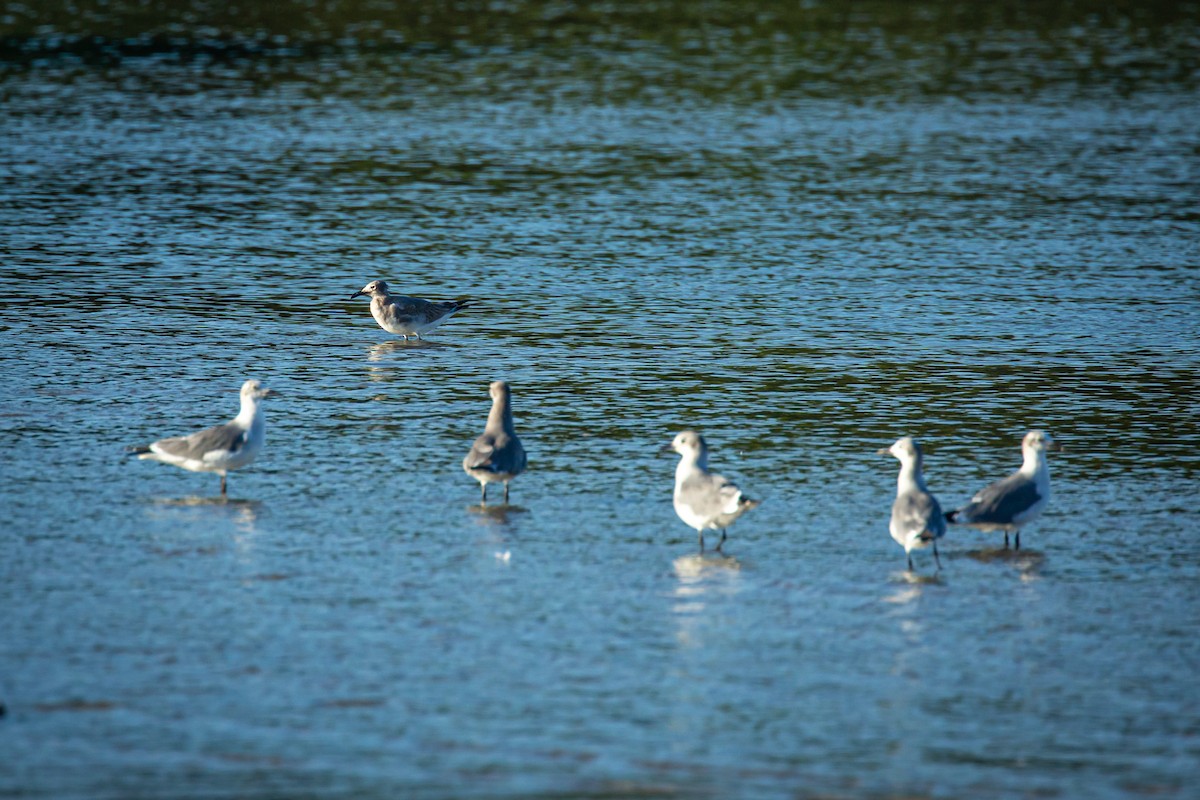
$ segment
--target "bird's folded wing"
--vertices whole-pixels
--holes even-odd
[[[473,444],[471,449],[464,460],[464,467],[471,469],[491,469],[493,456],[496,450],[494,437],[488,434],[484,434],[477,438]]]
[[[945,533],[945,521],[937,500],[928,492],[910,492],[898,497],[893,506],[893,520],[906,534],[926,534],[933,538]]]
[[[726,513],[733,513],[737,511],[742,501],[743,496],[739,487],[731,481],[721,476],[714,476],[719,482],[718,490],[722,501],[722,511]]]
[[[1018,473],[981,489],[973,498],[971,502],[964,510],[969,518],[975,521],[993,521],[1001,523],[1011,522],[1016,515],[1036,504],[1040,498],[1036,483],[1025,475]]]
[[[696,513],[706,517],[715,517],[721,514],[730,514],[737,510],[741,492],[735,484],[719,475],[709,474],[698,474],[687,477],[679,486],[679,499],[690,507]]]
[[[206,458],[221,457],[237,452],[245,445],[247,438],[247,431],[231,422],[203,430],[186,436],[163,439],[154,443],[155,448],[168,455],[181,458],[202,460]]]
[[[413,323],[415,316],[409,308],[402,309],[398,306],[394,304],[390,304],[383,307],[383,314],[385,319],[390,325],[398,327],[407,327]]]
[[[455,309],[447,307],[447,304],[431,302],[420,298],[405,297],[393,298],[393,303],[388,307],[390,316],[394,316],[397,321],[404,323],[410,323],[416,321],[428,324],[441,318]]]

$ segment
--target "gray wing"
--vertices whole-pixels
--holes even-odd
[[[1036,482],[1019,472],[992,484],[979,491],[972,499],[970,503],[956,512],[964,517],[966,521],[999,524],[1011,524],[1016,517],[1033,506],[1041,499],[1037,489]]]
[[[208,453],[215,451],[235,453],[244,447],[248,439],[248,431],[230,422],[203,430],[186,436],[166,438],[155,442],[154,446],[165,453],[175,457],[200,460]]]
[[[463,463],[464,469],[485,469],[490,468],[492,456],[495,450],[495,441],[492,435],[485,433],[475,440]]]
[[[906,534],[914,532],[921,534],[921,538],[938,538],[944,535],[946,530],[946,523],[938,501],[929,492],[911,492],[897,497],[893,505],[892,514],[892,522]]]
[[[518,438],[502,434],[498,436],[486,433],[476,439],[463,464],[465,469],[481,469],[496,473],[510,473],[515,474],[523,471],[526,465],[526,454]]]
[[[404,296],[392,296],[392,303],[389,307],[389,316],[401,323],[410,323],[414,322],[427,324],[456,312],[463,306],[459,303],[454,301],[444,302],[435,302]]]
[[[696,474],[685,479],[681,485],[679,493],[680,499],[697,514],[706,518],[712,518],[736,511],[741,491],[735,484],[722,476],[713,474]]]

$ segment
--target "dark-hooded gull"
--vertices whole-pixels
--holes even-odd
[[[386,331],[401,336],[407,341],[410,334],[420,340],[423,334],[437,327],[467,305],[467,301],[453,301],[437,302],[400,295],[390,295],[388,283],[376,279],[351,296],[351,299],[366,295],[371,297],[370,309],[375,321]]]

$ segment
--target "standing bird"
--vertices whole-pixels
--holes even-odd
[[[456,301],[436,302],[400,295],[390,295],[387,283],[376,279],[351,296],[351,300],[366,295],[371,297],[370,310],[375,320],[385,331],[402,336],[406,342],[410,334],[420,341],[423,334],[437,327],[467,305],[467,301]]]
[[[703,436],[689,430],[678,433],[667,450],[680,454],[681,458],[676,468],[673,502],[676,513],[685,523],[697,530],[701,553],[704,549],[704,529],[721,530],[721,538],[716,548],[719,553],[726,538],[726,530],[739,516],[761,503],[745,496],[735,484],[722,476],[707,471],[707,446]]]
[[[1046,451],[1061,449],[1048,433],[1032,429],[1022,439],[1023,464],[1017,472],[980,490],[967,505],[945,515],[950,523],[968,525],[984,531],[1004,530],[1005,534],[1005,549],[1009,546],[1009,531],[1014,533],[1014,549],[1020,550],[1020,528],[1036,520],[1042,513],[1050,497],[1050,481],[1046,456]]]
[[[223,497],[227,495],[226,476],[228,471],[247,466],[257,457],[265,442],[265,416],[258,402],[264,398],[278,396],[279,392],[263,387],[258,380],[247,380],[240,389],[240,412],[232,421],[185,436],[164,438],[147,445],[134,446],[127,449],[141,460],[154,460],[177,466],[190,471],[218,473],[221,477],[220,492]]]
[[[889,528],[892,538],[905,549],[909,570],[914,569],[910,551],[932,545],[935,561],[940,570],[940,562],[936,541],[946,533],[946,522],[937,500],[927,489],[922,473],[923,455],[920,447],[914,439],[906,436],[898,440],[889,448],[880,449],[877,454],[884,455],[890,454],[900,461],[900,470],[897,482],[897,495],[893,504]]]
[[[476,439],[463,462],[463,467],[466,473],[480,482],[482,494],[481,504],[486,505],[487,484],[501,481],[504,485],[504,503],[509,503],[509,482],[525,470],[527,461],[525,451],[515,431],[512,414],[510,386],[502,380],[490,383],[489,392],[493,402],[483,434]]]

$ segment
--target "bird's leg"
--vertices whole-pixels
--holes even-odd
[[[1005,531],[1004,536],[1004,547],[1005,549],[1009,549],[1009,536],[1007,531]]]
[[[936,541],[933,544],[933,550],[935,558],[935,562],[939,571],[941,569],[940,560],[937,548]]]
[[[1020,550],[1020,534],[1019,530],[1014,533],[1014,550]]]
[[[486,506],[487,482],[482,480],[481,485],[482,494],[481,497],[481,505]]]
[[[721,533],[721,537],[719,542],[716,548],[717,553],[722,551],[722,547],[726,539],[726,530],[722,529]]]
[[[507,481],[504,484],[504,503],[507,505],[509,501],[509,485]]]
[[[227,497],[227,488],[226,477],[225,475],[221,475],[220,493],[222,497]]]
[[[912,559],[911,558],[911,554],[906,552],[907,558],[907,562],[909,571],[913,571],[914,568]]]
[[[699,548],[701,553],[703,553],[705,548],[704,541],[703,531],[702,529],[698,531],[699,541]]]

